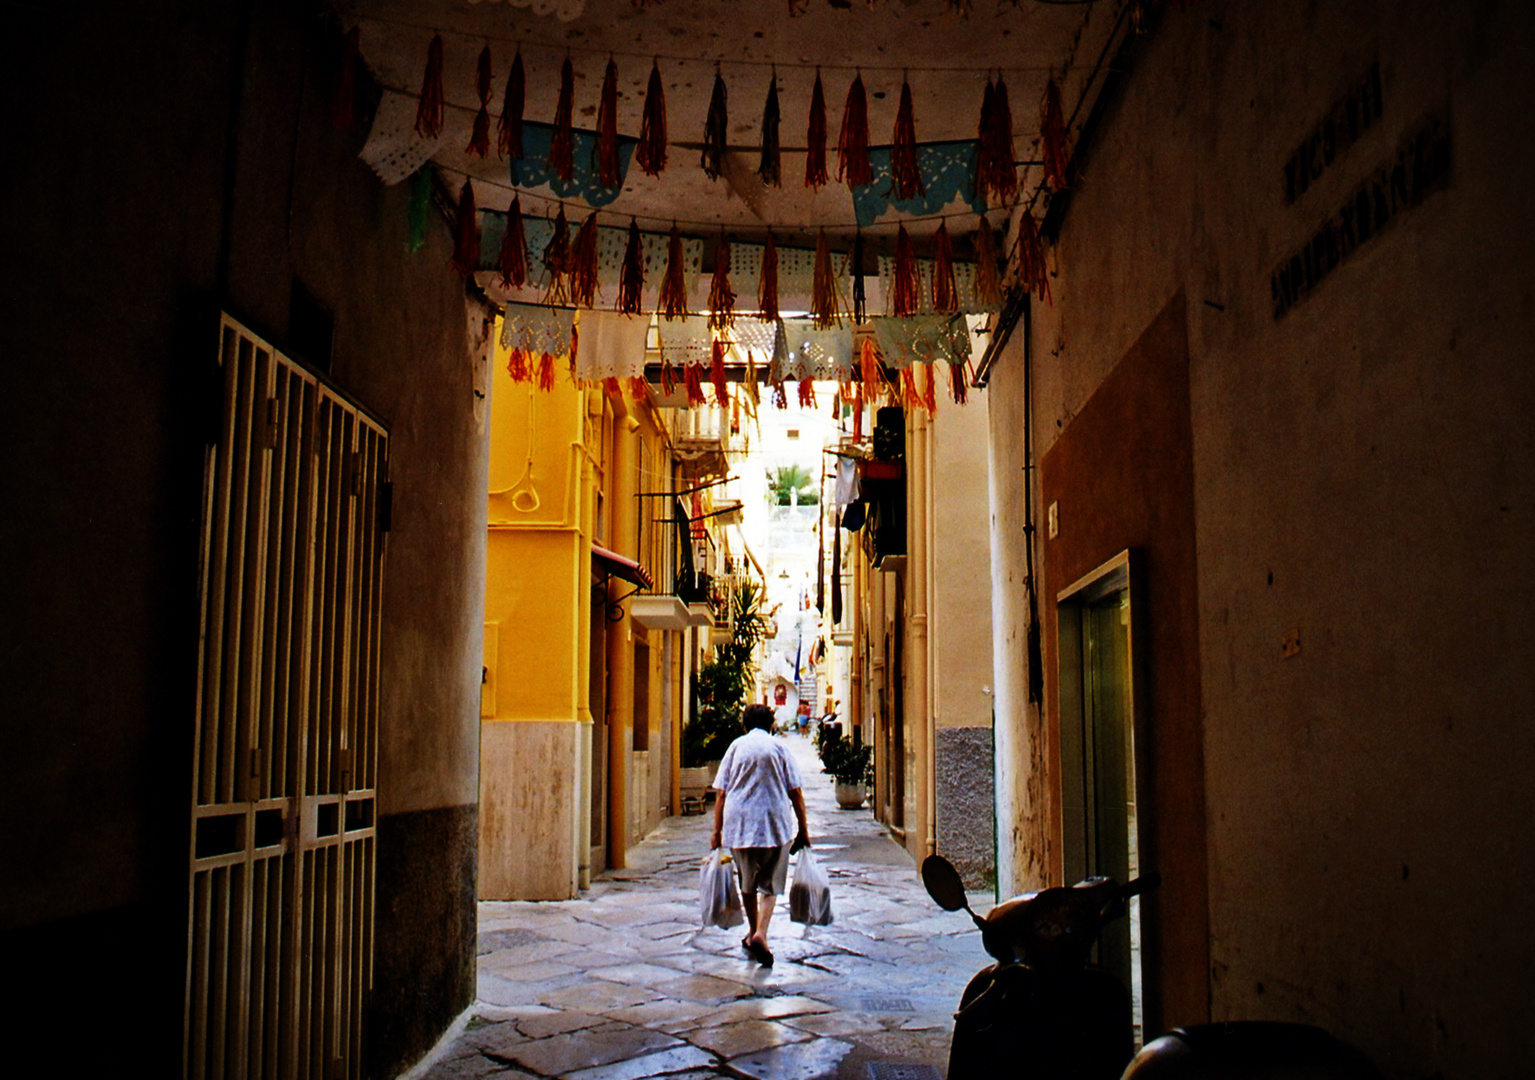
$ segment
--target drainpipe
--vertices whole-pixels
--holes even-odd
[[[580,478],[578,487],[579,547],[577,576],[576,715],[580,737],[574,847],[577,863],[577,890],[589,889],[591,877],[591,811],[595,722],[590,701],[592,595],[589,585],[591,581],[591,545],[594,539],[596,490],[600,465],[584,441],[573,442],[574,464]],[[593,405],[583,396],[580,409],[588,416]],[[598,420],[601,412],[599,400],[595,404]]]
[[[606,643],[608,662],[607,712],[608,726],[608,798],[607,859],[609,869],[625,868],[628,834],[627,800],[633,718],[634,662],[631,625],[626,609],[620,619],[608,622]],[[638,430],[638,421],[630,415],[621,395],[608,396],[613,415],[610,497],[610,529],[608,540],[619,553],[635,533],[639,501],[635,496],[635,453],[634,432]],[[608,579],[609,604],[633,589],[627,583]]]
[[[920,754],[918,774],[918,819],[914,823],[922,857],[934,852],[934,768],[933,739],[929,691],[930,661],[928,643],[929,599],[928,595],[929,507],[928,461],[930,442],[929,418],[919,410],[912,410],[910,432],[906,449],[907,471],[908,529],[907,589],[910,663],[904,666],[910,674],[906,714],[915,719],[912,742]]]
[[[851,616],[851,650],[849,660],[848,698],[843,714],[846,718],[845,733],[851,738],[855,726],[859,727],[861,741],[869,744],[872,727],[865,725],[864,690],[866,681],[865,660],[865,593],[866,583],[860,533],[847,533],[844,538],[845,546],[844,561],[852,566],[852,584],[847,593]]]

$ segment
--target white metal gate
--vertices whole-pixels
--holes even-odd
[[[380,596],[388,509],[387,432],[377,423],[226,315],[221,323],[222,420],[205,469],[201,582],[202,624],[191,818],[184,1074],[190,1078],[351,1078],[361,1076],[364,997],[371,988]]]

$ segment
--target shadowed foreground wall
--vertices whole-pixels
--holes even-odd
[[[339,40],[314,4],[156,4],[32,6],[10,12],[1,75],[7,100],[31,102],[13,124],[3,185],[3,299],[0,339],[9,384],[0,404],[0,479],[9,511],[0,517],[0,635],[6,721],[1,726],[0,934],[9,979],[24,999],[4,1020],[14,1046],[49,1051],[48,1075],[94,1074],[106,1059],[132,1062],[148,1076],[179,1075],[186,930],[189,771],[198,648],[197,552],[208,397],[220,306],[284,348],[295,277],[335,316],[331,380],[389,426],[395,499],[383,593],[376,984],[367,1012],[371,1075],[389,1076],[417,1057],[473,997],[477,726],[484,522],[484,426],[477,417],[467,332],[477,315],[447,263],[447,236],[438,222],[419,255],[405,255],[406,191],[384,188],[356,158],[368,117],[342,132],[328,127],[329,64]],[[85,1014],[96,1053],[69,1054]]]
[[[1048,486],[1051,456],[1090,450],[1079,437],[1123,387],[1124,360],[1175,316],[1186,325],[1196,579],[1176,603],[1197,606],[1198,717],[1203,753],[1203,829],[1189,822],[1177,840],[1204,848],[1205,883],[1166,882],[1160,901],[1167,934],[1201,912],[1174,899],[1185,887],[1208,893],[1208,969],[1202,981],[1211,1016],[1315,1022],[1363,1048],[1391,1078],[1471,1078],[1528,1073],[1527,1007],[1535,937],[1517,902],[1535,887],[1527,824],[1535,810],[1532,682],[1535,524],[1535,392],[1528,344],[1535,336],[1535,212],[1526,192],[1535,150],[1522,135],[1535,93],[1535,12],[1526,3],[1328,2],[1305,5],[1163,5],[1158,26],[1142,40],[1081,166],[1051,259],[1055,305],[1034,307],[1035,432]],[[1058,488],[1062,540],[1111,491],[1124,498],[1103,448]],[[1312,159],[1305,147],[1368,86],[1374,119],[1352,140]],[[1138,399],[1143,423],[1169,407],[1165,392]],[[1311,182],[1295,190],[1286,175],[1298,152]],[[1040,590],[1052,599],[1076,566]]]

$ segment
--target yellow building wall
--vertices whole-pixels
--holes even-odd
[[[599,475],[588,445],[587,394],[563,380],[550,392],[512,381],[499,349],[492,378],[485,628],[486,643],[481,736],[479,893],[482,899],[558,899],[576,896],[588,855],[591,725],[587,702],[591,509]]]

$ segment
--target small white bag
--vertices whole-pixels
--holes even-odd
[[[791,921],[809,926],[830,925],[833,921],[833,916],[828,878],[813,857],[811,849],[807,847],[797,855],[789,897]]]
[[[715,848],[703,860],[700,877],[700,918],[702,927],[714,926],[728,930],[746,921],[730,855],[722,849]]]

